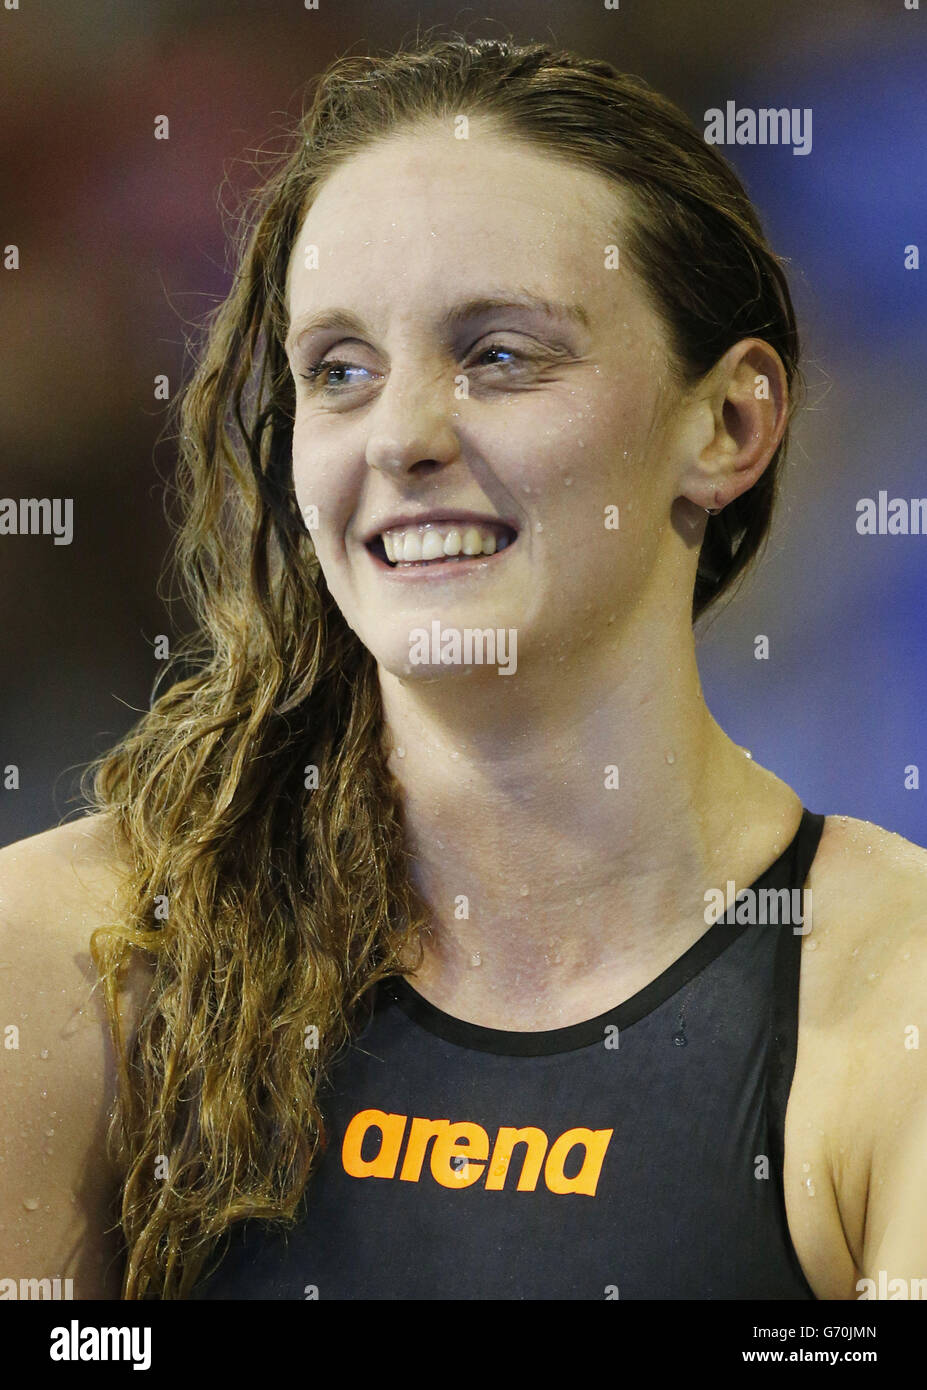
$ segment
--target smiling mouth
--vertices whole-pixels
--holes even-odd
[[[381,563],[399,573],[454,566],[473,561],[486,561],[515,543],[518,533],[505,523],[489,525],[427,523],[423,526],[401,528],[380,534],[367,543],[367,550]]]

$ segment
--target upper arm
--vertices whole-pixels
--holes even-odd
[[[879,857],[867,863],[873,880],[871,912],[867,912],[850,958],[854,970],[843,975],[843,1001],[847,1025],[843,1032],[843,1046],[850,1061],[844,1139],[847,1148],[860,1136],[870,1157],[854,1206],[860,1213],[861,1238],[856,1298],[927,1297],[927,850],[882,831],[876,840],[868,827],[865,837]]]
[[[72,1279],[74,1298],[119,1298],[121,1286],[120,1241],[116,1224],[118,1185],[106,1154],[106,1127],[116,1092],[116,1070],[101,993],[89,953],[90,935],[105,919],[112,902],[115,867],[99,837],[99,817],[91,817],[21,841],[0,852],[0,1080],[4,1097],[0,1136],[0,1264],[5,1279]]]
[[[872,1155],[866,1208],[862,1276],[875,1282],[875,1293],[867,1284],[861,1291],[872,1297],[927,1297],[927,915],[922,911],[904,948],[888,961],[879,994],[879,1020],[873,1031],[873,1052],[868,1081],[871,1107]],[[906,1281],[891,1291],[887,1286],[895,1279]],[[921,1292],[901,1292],[913,1288]]]

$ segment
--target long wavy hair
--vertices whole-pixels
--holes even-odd
[[[761,337],[780,353],[794,402],[799,342],[787,283],[738,176],[681,111],[635,76],[548,46],[452,36],[383,56],[341,57],[311,84],[287,149],[248,203],[237,230],[232,290],[206,321],[194,372],[178,403],[178,490],[182,506],[173,555],[195,624],[156,682],[150,708],[116,747],[87,766],[82,787],[90,808],[109,815],[125,846],[127,871],[114,917],[91,940],[119,1062],[119,1094],[107,1139],[121,1179],[126,1299],[185,1298],[220,1258],[234,1223],[254,1218],[291,1225],[327,1137],[320,1102],[334,1062],[367,1019],[375,985],[419,949],[427,914],[410,883],[400,800],[388,767],[375,663],[333,603],[296,504],[292,481],[294,386],[285,351],[287,267],[305,215],[325,178],[348,158],[391,133],[466,115],[488,119],[493,129],[610,179],[630,201],[621,249],[666,325],[681,381],[696,381],[741,337]],[[757,483],[707,522],[692,603],[693,622],[731,586],[765,543],[785,440]],[[118,1006],[124,965],[136,951],[154,970],[134,1040],[123,1036]]]

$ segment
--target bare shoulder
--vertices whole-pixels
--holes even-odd
[[[927,1190],[927,1169],[923,1156],[914,1159],[909,1127],[920,1133],[927,1118],[927,1031],[922,1039],[927,998],[927,849],[871,822],[843,816],[828,817],[807,884],[811,891],[812,925],[802,943],[798,1060],[789,1109],[792,1167],[786,1176],[791,1226],[819,1275],[812,1283],[819,1297],[857,1297],[856,1286],[890,1222],[915,1216],[891,1206],[900,1184],[914,1179]],[[845,1258],[823,1259],[828,1226],[845,1241]]]
[[[814,975],[813,997],[834,1023],[852,1013],[872,1018],[887,1008],[890,990],[897,989],[903,997],[918,988],[918,973],[927,968],[927,849],[871,822],[843,816],[828,817],[807,885],[812,889],[812,930],[805,939],[802,972]],[[811,947],[820,952],[812,961]]]
[[[109,817],[95,814],[17,842],[0,851],[0,1031],[5,1103],[0,1142],[0,1276],[6,1279],[74,1279],[74,1298],[115,1298],[119,1296],[118,1245],[112,1205],[116,1190],[105,1152],[105,1129],[115,1095],[116,1069],[103,1003],[90,953],[92,931],[113,919],[119,889],[130,866]],[[124,1022],[133,1027],[133,1006],[144,996],[144,971],[134,970]]]

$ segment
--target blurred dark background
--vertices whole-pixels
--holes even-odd
[[[113,742],[148,704],[157,667],[152,641],[185,621],[158,597],[170,539],[161,492],[174,460],[153,378],[165,372],[175,395],[189,366],[184,339],[230,282],[221,210],[255,182],[252,153],[277,145],[308,78],[340,53],[392,47],[433,24],[481,37],[549,40],[640,74],[681,104],[702,129],[708,107],[812,107],[813,151],[800,157],[788,147],[726,147],[762,214],[774,248],[788,257],[804,342],[809,401],[797,425],[783,498],[766,557],[755,576],[701,638],[700,661],[708,704],[729,734],[795,788],[812,810],[862,817],[927,845],[927,724],[925,720],[927,536],[858,536],[855,505],[861,497],[927,495],[924,270],[904,269],[904,247],[927,249],[925,30],[927,10],[906,10],[904,1],[684,0],[556,4],[511,0],[488,7],[323,0],[311,11],[298,0],[149,0],[143,5],[26,3],[18,11],[0,10],[0,243],[19,247],[20,269],[0,269],[0,497],[73,497],[74,543],[55,547],[50,536],[0,536],[2,687],[0,691],[0,845],[37,832],[73,813],[79,767]],[[771,660],[754,660],[754,638],[763,632],[771,641]],[[905,790],[904,768],[919,766],[924,787]],[[3,788],[2,768],[19,767],[19,790]],[[154,139],[154,120],[170,117],[170,140]]]

